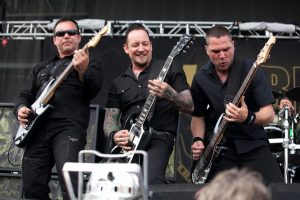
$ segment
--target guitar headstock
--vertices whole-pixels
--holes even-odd
[[[109,27],[110,26],[106,25],[92,38],[86,45],[87,48],[94,47],[97,45],[101,38],[103,36],[108,32],[109,28]]]
[[[276,38],[273,36],[271,36],[261,51],[257,57],[256,64],[259,65],[266,62],[266,61],[269,57],[269,54],[272,47],[275,43],[276,42]]]
[[[193,42],[189,42],[194,38],[192,36],[187,34],[183,34],[180,38],[180,39],[175,46],[174,46],[172,51],[170,55],[168,55],[174,58],[177,55],[182,51],[184,50],[182,49],[189,47],[188,44]]]

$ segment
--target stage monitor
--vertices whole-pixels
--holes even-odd
[[[15,146],[13,142],[13,137],[16,133],[18,129],[19,125],[13,113],[14,103],[0,103],[0,172],[21,172],[21,162],[23,154],[23,149]],[[90,106],[90,120],[89,125],[87,131],[87,140],[86,149],[91,149],[95,150],[97,142],[100,124],[99,126],[99,113],[100,109],[99,105],[94,105],[94,104]],[[95,155],[87,155],[84,162],[91,162],[91,163],[95,162]]]
[[[11,103],[0,103],[0,167],[1,171],[6,171],[4,170],[13,171],[20,171],[21,165],[21,160],[23,153],[23,149],[21,149],[15,146],[13,142],[13,137],[17,131],[19,126],[19,124],[13,113],[14,105]]]

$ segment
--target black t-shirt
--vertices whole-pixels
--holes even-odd
[[[223,85],[218,78],[211,62],[198,71],[194,77],[192,82],[191,91],[194,103],[194,110],[192,116],[205,117],[206,125],[206,137],[209,137],[212,132],[220,115],[225,112],[224,98],[226,94],[228,82],[227,79]],[[254,125],[256,124],[249,125],[234,123],[229,123],[224,134],[228,141],[233,141],[236,147],[238,152],[245,152],[259,146],[267,144],[267,136],[262,126]],[[261,107],[274,103],[275,101],[268,83],[265,77],[264,71],[260,68],[258,68],[245,94],[245,101],[249,110],[256,113]],[[254,62],[245,59],[242,66],[234,66],[235,60],[230,67],[244,67],[241,71],[242,75],[240,86],[242,84]]]
[[[151,62],[149,66],[142,71],[139,75],[138,80],[134,75],[130,66],[127,71],[115,79],[114,79],[111,87],[109,92],[108,101],[106,107],[109,108],[118,108],[122,113],[121,120],[121,124],[124,129],[124,127],[128,118],[133,115],[140,113],[149,95],[148,86],[149,75],[154,76],[150,78],[153,79],[158,78],[150,73],[154,67],[159,67],[158,73],[161,70],[164,63],[163,61],[154,61],[156,62]],[[150,123],[143,125],[150,126],[155,129],[161,131],[167,131],[175,133],[177,128],[178,118],[179,112],[174,107],[170,101],[159,98],[156,98],[156,101],[154,105],[154,111]],[[168,83],[172,88],[178,92],[181,92],[182,90],[189,89],[189,85],[187,84],[186,77],[181,67],[175,62],[173,62],[169,69],[164,81]]]

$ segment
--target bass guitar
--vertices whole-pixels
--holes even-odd
[[[212,164],[215,160],[219,154],[222,149],[223,148],[219,145],[222,140],[223,136],[228,123],[223,117],[224,113],[219,117],[219,119],[215,126],[212,138],[209,143],[204,150],[204,151],[200,158],[197,162],[191,175],[192,182],[195,184],[200,184],[205,183],[211,168]],[[258,66],[263,63],[268,59],[271,48],[276,42],[276,38],[273,36],[271,36],[257,57],[257,60],[253,64],[245,79],[242,84],[234,98],[232,103],[237,106],[240,102],[242,97],[250,84],[250,83],[253,78]]]
[[[50,111],[52,106],[48,103],[61,83],[68,75],[73,69],[73,62],[70,62],[70,63],[64,70],[57,79],[51,79],[41,94],[38,98],[30,107],[31,111],[32,109],[32,114],[28,117],[28,121],[30,121],[24,126],[20,125],[16,134],[13,140],[14,140],[15,145],[21,148],[26,146],[28,140],[31,136],[44,115],[46,115],[46,113]],[[102,36],[106,34],[109,30],[108,25],[106,25],[81,49],[85,50],[92,47],[95,47],[100,40]]]
[[[125,162],[127,163],[131,163],[134,157],[135,151],[137,150],[141,150],[146,145],[142,142],[149,140],[145,137],[149,136],[148,134],[144,134],[145,132],[143,126],[146,119],[156,99],[156,95],[149,94],[145,103],[139,116],[135,119],[132,116],[128,118],[126,124],[130,123],[131,124],[132,124],[129,130],[129,144],[132,148],[133,153],[126,157]],[[169,69],[174,58],[186,47],[188,43],[192,38],[192,36],[185,34],[180,37],[180,39],[174,47],[163,66],[162,69],[159,74],[157,80],[163,81]],[[127,153],[127,151],[117,146],[113,147],[113,148],[111,152],[114,153]],[[126,128],[129,125],[125,125]],[[149,133],[151,134],[151,130]]]

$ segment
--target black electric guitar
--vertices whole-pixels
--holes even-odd
[[[126,127],[124,128],[129,130],[129,146],[131,146],[133,151],[140,150],[142,150],[145,145],[146,144],[141,144],[149,139],[145,138],[149,136],[149,134],[144,134],[145,132],[143,126],[146,119],[156,99],[156,95],[149,94],[140,114],[137,118],[133,117],[135,115],[133,115],[127,119],[125,126]],[[162,69],[159,74],[157,80],[163,81],[169,69],[174,58],[179,54],[192,38],[192,36],[184,34],[185,35],[182,35],[180,39],[174,47],[163,66]],[[116,146],[112,149],[112,153],[127,153],[127,151],[117,146]],[[133,159],[135,153],[134,152],[128,156],[125,160],[126,163],[131,163]]]
[[[35,129],[39,123],[41,121],[42,117],[46,115],[46,113],[50,111],[52,106],[48,103],[61,83],[69,74],[73,69],[73,62],[70,62],[70,63],[57,79],[51,79],[44,90],[43,91],[36,101],[32,104],[30,108],[33,112],[32,113],[28,118],[29,121],[27,125],[25,126],[20,125],[15,137],[14,138],[14,142],[16,146],[21,147],[19,148],[25,147],[26,143],[31,136],[35,130]],[[85,50],[92,47],[95,47],[100,40],[102,36],[106,34],[108,31],[108,25],[106,25],[81,49]]]
[[[228,124],[228,122],[223,118],[224,112],[220,117],[215,127],[214,132],[212,138],[209,143],[204,150],[204,151],[200,158],[197,162],[194,169],[191,174],[192,182],[195,184],[201,184],[205,182],[210,171],[212,164],[219,154],[222,149],[219,145],[223,137],[223,135]],[[252,66],[241,86],[236,95],[232,103],[235,105],[239,105],[241,99],[248,87],[250,83],[253,78],[258,66],[263,63],[268,59],[271,48],[275,43],[276,39],[274,36],[271,36],[258,56],[257,59]]]

